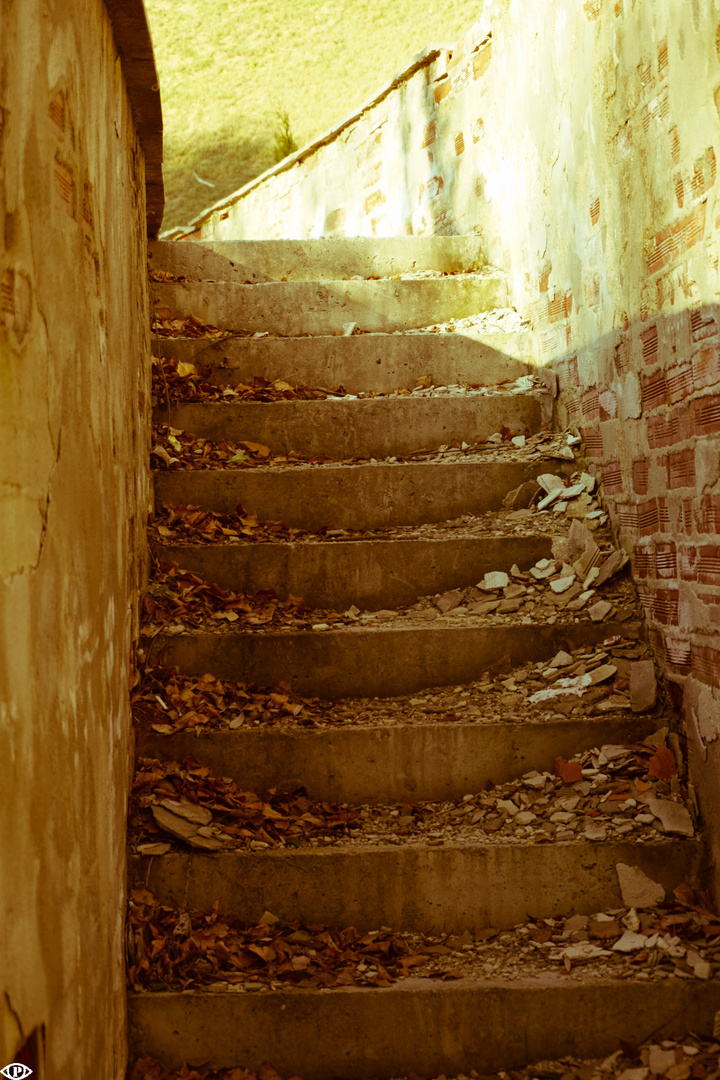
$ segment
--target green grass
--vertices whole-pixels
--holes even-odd
[[[292,135],[300,147],[337,122],[378,89],[428,44],[451,43],[461,38],[483,10],[481,0],[211,0],[146,0],[159,74],[164,111],[166,208],[163,228],[184,224],[206,207],[235,190],[274,164],[279,112],[288,112]],[[197,182],[194,173],[215,185],[214,189]]]

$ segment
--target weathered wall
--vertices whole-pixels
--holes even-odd
[[[534,320],[542,363],[556,365],[562,390],[561,418],[581,428],[623,544],[630,553],[655,643],[685,704],[692,738],[694,775],[701,783],[706,816],[718,815],[714,836],[720,838],[720,481],[720,329],[718,260],[720,249],[717,157],[720,152],[720,3],[716,0],[543,0],[491,0],[462,47],[438,56],[333,135],[196,221],[196,238],[478,232],[489,261],[509,271],[515,305]]]
[[[144,528],[148,506],[147,435],[149,391],[149,339],[147,327],[145,158],[128,98],[129,76],[119,59],[115,30],[102,0],[0,0],[0,384],[0,1067],[10,1062],[31,1031],[44,1025],[47,1080],[108,1080],[124,1076],[125,1037],[122,929],[125,868],[125,804],[129,773],[129,661],[137,620],[136,591],[144,570]],[[127,0],[125,9],[144,19],[142,2]],[[155,191],[154,214],[162,211]]]

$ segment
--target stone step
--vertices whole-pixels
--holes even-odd
[[[290,400],[271,402],[182,402],[168,406],[158,405],[155,410],[155,420],[212,440],[251,441],[268,446],[272,454],[285,454],[294,451],[309,457],[352,458],[379,458],[408,454],[422,447],[465,442],[472,443],[484,441],[505,424],[519,434],[535,434],[551,421],[553,401],[547,393],[477,394],[433,397],[385,397],[358,399]]]
[[[466,794],[507,782],[530,770],[552,770],[555,757],[569,758],[580,750],[602,745],[636,742],[655,731],[661,722],[656,716],[630,716],[626,714],[592,719],[561,719],[494,722],[406,723],[400,718],[385,725],[323,726],[314,729],[288,724],[279,730],[254,727],[196,733],[185,730],[170,736],[147,730],[139,731],[135,740],[137,756],[182,762],[188,755],[201,761],[219,776],[230,776],[240,787],[262,792],[286,782],[304,786],[313,801],[358,803],[414,803],[422,801],[458,801]]]
[[[361,331],[386,332],[424,326],[507,306],[507,277],[499,271],[489,270],[480,273],[434,278],[383,279],[375,281],[271,282],[257,285],[162,282],[150,282],[151,301],[156,308],[168,308],[173,318],[193,317],[222,329],[277,333],[288,336],[332,334],[355,322]]]
[[[411,525],[442,521],[468,514],[479,514],[498,509],[509,491],[547,471],[569,476],[576,467],[574,462],[518,459],[507,452],[507,460],[482,457],[455,458],[440,462],[332,464],[259,467],[251,469],[163,470],[155,472],[155,492],[158,505],[189,505],[232,514],[239,504],[263,520],[283,520],[288,525],[313,531],[324,527],[365,530],[405,524]]]
[[[537,661],[553,657],[561,648],[569,651],[583,644],[594,644],[614,635],[641,637],[641,625],[632,623],[577,621],[563,625],[507,623],[501,624],[390,627],[382,624],[374,629],[355,626],[325,631],[247,632],[194,630],[153,636],[153,649],[161,652],[164,664],[189,674],[211,673],[223,679],[269,685],[288,681],[296,693],[327,698],[388,696],[413,692],[425,687],[467,683],[480,678],[484,672],[502,664],[518,665],[530,659]]]
[[[530,536],[498,535],[427,540],[420,539],[350,540],[223,544],[155,543],[152,548],[161,560],[176,561],[180,567],[234,591],[253,594],[271,585],[282,600],[291,595],[302,598],[309,607],[345,610],[354,604],[365,610],[401,607],[415,603],[419,597],[474,585],[488,571],[510,569],[514,563],[523,571],[551,554],[552,536],[539,534]]]
[[[431,374],[436,385],[481,383],[492,384],[526,374],[535,361],[535,337],[529,330],[495,331],[460,330],[453,333],[372,334],[286,338],[272,337],[239,337],[218,341],[204,339],[153,337],[152,346],[154,354],[196,364],[201,369],[209,368],[209,381],[233,386],[259,375],[272,381],[280,378],[294,385],[323,386],[333,389],[343,385],[350,394],[365,391],[392,392],[400,388],[413,388],[421,378]]]
[[[637,867],[671,893],[681,882],[696,885],[702,858],[702,841],[684,838],[655,840],[556,841],[545,844],[517,840],[513,842],[447,841],[437,847],[425,842],[415,844],[365,843],[310,848],[211,853],[176,850],[160,856],[128,854],[130,882],[142,883],[162,905],[209,912],[217,901],[222,912],[255,925],[266,910],[282,921],[355,927],[362,931],[384,925],[426,933],[475,933],[484,928],[507,929],[531,917],[550,918],[564,912],[587,914],[623,906],[616,866],[620,863]]]
[[[485,1077],[513,1067],[565,1056],[602,1058],[616,1052],[620,1038],[636,1046],[652,1033],[670,1035],[690,1030],[711,1037],[715,1013],[720,1007],[720,983],[678,979],[596,978],[590,974],[568,978],[563,970],[532,977],[442,980],[405,979],[387,988],[343,987],[328,991],[307,989],[269,990],[261,993],[184,991],[128,994],[130,1045],[134,1055],[151,1055],[176,1068],[187,1060],[212,1062],[215,1066],[258,1068],[262,1061],[271,1061],[281,1074],[315,1080],[367,1080],[409,1076],[454,1076],[474,1070]]]
[[[304,240],[218,241],[208,243],[155,241],[148,244],[149,269],[187,277],[192,280],[239,281],[243,282],[339,280],[352,277],[391,277],[396,274],[429,271],[453,274],[480,269],[485,263],[478,237],[473,235],[458,236],[345,238]]]

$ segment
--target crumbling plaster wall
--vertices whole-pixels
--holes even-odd
[[[533,320],[541,363],[556,367],[560,384],[559,419],[581,429],[622,543],[630,554],[653,639],[688,717],[692,766],[715,841],[716,876],[720,880],[720,369],[718,154],[720,150],[720,3],[714,0],[490,0],[461,47],[433,56],[364,111],[195,221],[193,239],[256,237],[478,232],[489,262],[508,271],[515,305]]]
[[[0,396],[0,1067],[8,1063],[31,1032],[44,1026],[47,1080],[121,1080],[125,1064],[125,990],[122,935],[125,881],[125,809],[130,766],[129,663],[137,622],[137,592],[144,573],[144,528],[148,509],[149,339],[147,311],[145,166],[110,17],[102,0],[0,0]],[[142,2],[125,6],[144,18]]]

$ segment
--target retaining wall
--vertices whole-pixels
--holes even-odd
[[[0,381],[0,1043],[0,1068],[17,1059],[24,1044],[35,1072],[49,1080],[118,1080],[125,1075],[124,897],[126,800],[130,768],[129,684],[131,648],[138,624],[138,592],[145,577],[145,526],[149,504],[149,342],[146,273],[146,232],[155,233],[162,217],[161,118],[152,51],[141,0],[116,0],[117,13],[98,0],[23,0],[0,4]]]

